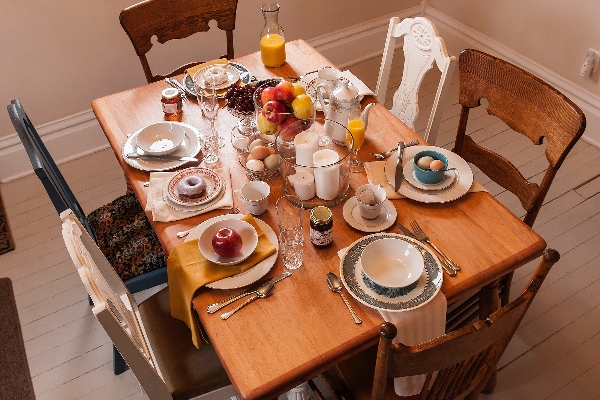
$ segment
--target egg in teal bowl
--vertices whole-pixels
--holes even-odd
[[[445,171],[448,167],[448,159],[442,154],[432,150],[424,150],[415,154],[413,161],[414,170],[416,179],[422,183],[428,185],[434,185],[442,182],[445,176]]]

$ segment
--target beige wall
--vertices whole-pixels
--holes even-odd
[[[139,61],[128,38],[122,30],[118,19],[119,11],[134,1],[130,0],[92,0],[16,1],[2,0],[3,11],[0,15],[0,94],[4,108],[14,97],[20,99],[35,125],[59,119],[90,108],[91,101],[96,98],[143,84],[145,80]],[[420,0],[355,0],[351,1],[333,0],[281,0],[280,23],[285,30],[287,39],[309,39],[420,4]],[[150,51],[150,64],[156,72],[166,72],[188,61],[202,59],[212,59],[224,53],[224,37],[218,29],[211,29],[208,41],[203,33],[189,40],[170,42]],[[261,0],[239,0],[235,37],[236,53],[240,55],[258,50],[258,39],[264,23],[260,9]],[[12,134],[14,130],[6,112],[0,110],[0,138]]]
[[[599,72],[591,78],[580,77],[579,73],[588,49],[593,48],[600,51],[600,2],[596,0],[514,0],[492,1],[470,0],[428,0],[427,5],[492,39],[588,91],[596,95],[600,95]]]

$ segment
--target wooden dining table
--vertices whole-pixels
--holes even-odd
[[[334,225],[334,241],[330,247],[323,249],[314,247],[309,240],[309,211],[304,211],[304,231],[305,239],[303,265],[292,272],[292,276],[277,283],[271,296],[257,301],[225,321],[220,319],[219,314],[208,314],[205,307],[242,291],[201,288],[195,294],[193,306],[241,399],[250,400],[276,397],[378,341],[379,327],[384,320],[378,311],[363,305],[350,296],[349,301],[362,320],[362,324],[355,324],[339,295],[329,290],[326,281],[327,272],[340,273],[339,251],[367,234],[351,227],[342,217],[343,202],[332,208]],[[398,212],[397,220],[406,226],[415,219],[429,235],[431,240],[461,266],[462,270],[454,277],[444,275],[442,289],[449,305],[485,286],[495,296],[485,312],[489,313],[498,307],[496,288],[499,278],[541,255],[546,244],[542,238],[487,192],[473,192],[447,203],[422,203],[407,198],[392,201]],[[161,91],[168,86],[165,82],[156,82],[94,100],[93,109],[125,173],[142,205],[146,205],[148,188],[143,186],[149,179],[149,172],[134,169],[123,160],[121,150],[127,136],[150,124],[165,120],[161,107]],[[366,161],[371,161],[370,154],[394,148],[400,140],[426,142],[391,113],[372,96],[366,96],[361,104],[376,103],[371,108],[365,142],[358,155]],[[294,77],[333,64],[303,40],[286,43],[287,61],[281,68],[267,68],[262,65],[259,52],[234,59],[249,69],[259,80],[277,76]],[[233,189],[240,188],[248,179],[238,160],[238,153],[227,140],[238,120],[224,109],[220,109],[215,128],[226,140],[226,146],[219,150],[220,160],[216,167],[230,167]],[[191,228],[210,218],[223,214],[225,210],[217,210],[174,222],[151,222],[168,255],[183,241],[175,233]],[[278,232],[275,202],[283,193],[283,177],[268,181],[271,188],[267,211],[258,217]],[[199,106],[193,100],[185,103],[179,120],[192,125],[203,131],[209,129],[209,122],[202,116]],[[366,173],[350,174],[349,198],[360,185],[367,183]],[[279,256],[266,278],[282,273],[285,269]],[[235,199],[235,206],[246,212],[245,206]],[[393,225],[386,232],[400,233]]]

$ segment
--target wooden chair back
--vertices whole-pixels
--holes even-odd
[[[94,304],[93,312],[138,379],[146,393],[157,399],[172,399],[170,392],[161,377],[160,372],[156,369],[151,350],[147,342],[136,301],[89,234],[85,230],[71,210],[67,210],[61,213],[62,225],[62,235],[69,253],[76,267],[84,285]]]
[[[160,80],[183,73],[187,69],[204,61],[199,61],[184,65],[165,75],[153,75],[145,54],[152,48],[152,37],[157,36],[158,42],[162,44],[173,39],[182,39],[199,32],[206,32],[210,29],[209,21],[216,20],[218,28],[226,32],[226,54],[221,58],[234,59],[233,32],[235,28],[236,13],[238,0],[146,0],[123,9],[120,14],[120,23],[130,39],[142,65],[148,83]]]
[[[586,124],[585,116],[578,106],[550,85],[528,72],[503,60],[476,50],[468,49],[462,51],[459,60],[460,88],[459,101],[462,107],[455,145],[453,151],[476,166],[491,179],[517,196],[526,212],[523,222],[532,227],[557,171],[571,149],[584,132]],[[545,137],[548,143],[545,152],[549,164],[542,181],[540,185],[528,181],[510,161],[500,155],[477,144],[466,132],[469,109],[479,106],[482,98],[486,99],[488,103],[487,112],[505,122],[511,129],[528,137],[534,145],[540,145]]]
[[[427,71],[431,69],[434,62],[441,73],[440,79],[424,137],[428,141],[434,145],[441,119],[456,60],[455,56],[448,56],[444,41],[439,35],[434,25],[425,17],[407,18],[401,21],[397,16],[390,20],[385,46],[376,89],[376,95],[379,102],[385,105],[388,84],[397,38],[404,37],[403,49],[405,58],[402,81],[393,98],[393,105],[391,112],[412,129],[419,112],[418,101],[419,88]]]
[[[475,396],[482,390],[488,379],[495,370],[497,363],[517,329],[521,321],[551,268],[561,258],[555,250],[547,249],[540,263],[522,294],[514,301],[492,314],[488,319],[460,329],[420,345],[412,346],[405,346],[401,344],[391,344],[396,334],[396,327],[389,323],[384,323],[380,331],[381,335],[377,355],[371,400],[383,400],[388,376],[394,378],[414,375],[427,374],[425,383],[419,396],[419,400],[452,399],[464,398],[472,392]]]

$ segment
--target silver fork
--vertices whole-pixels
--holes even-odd
[[[179,238],[183,238],[189,234],[192,230],[196,228],[197,227],[194,227],[187,230],[178,232],[177,231],[176,236]],[[227,213],[225,214],[237,214],[239,213],[239,209],[236,207],[235,207]]]
[[[416,221],[412,221],[410,224],[413,229],[413,231],[418,240],[430,244],[439,255],[443,257],[456,271],[460,271],[461,269],[459,265],[455,263],[434,244],[432,243]]]

